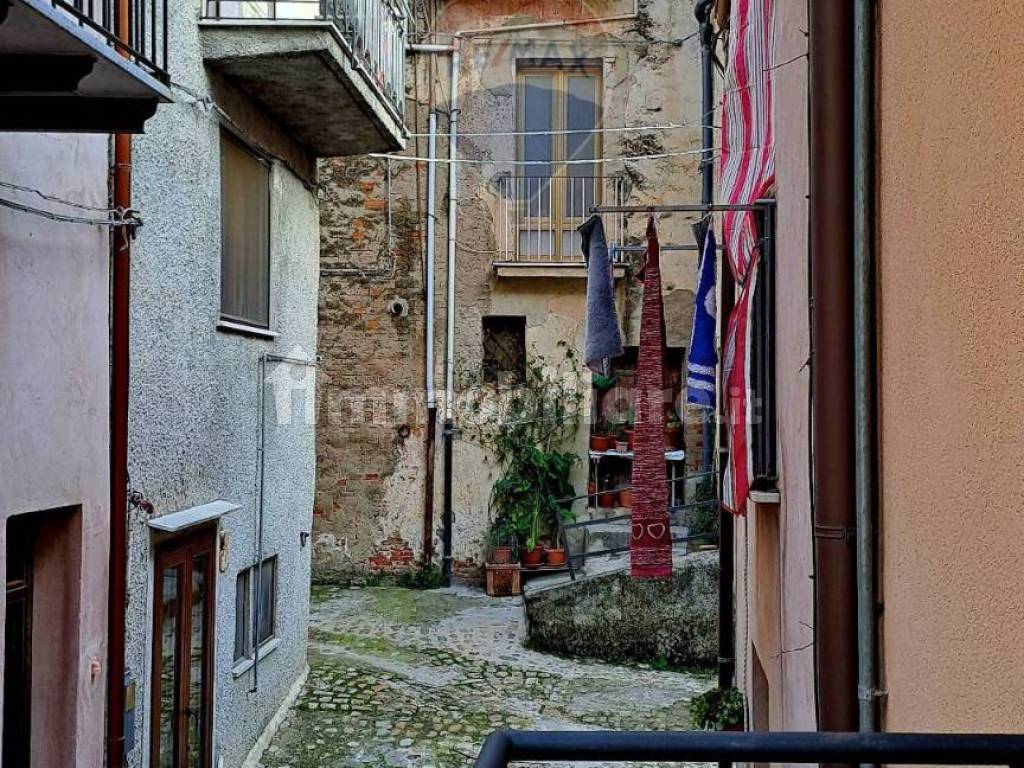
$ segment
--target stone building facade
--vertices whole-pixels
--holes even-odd
[[[518,233],[511,202],[524,175],[520,102],[525,73],[534,69],[587,72],[597,83],[596,126],[612,129],[673,125],[674,129],[610,130],[598,134],[594,158],[642,158],[598,163],[574,172],[597,177],[607,203],[618,190],[629,204],[700,201],[700,53],[691,4],[657,0],[623,1],[560,4],[556,11],[539,2],[436,2],[418,22],[419,42],[440,44],[459,40],[461,56],[454,324],[457,397],[481,375],[485,317],[513,318],[524,324],[527,355],[560,356],[563,342],[576,353],[582,349],[585,316],[582,260],[567,238],[553,264]],[[321,261],[319,347],[323,356],[317,451],[317,487],[314,514],[314,579],[344,581],[406,570],[421,562],[427,535],[439,552],[443,466],[441,427],[435,433],[433,530],[424,525],[427,465],[425,387],[425,244],[428,114],[438,111],[437,157],[447,158],[450,55],[423,52],[410,57],[408,74],[409,158],[330,159],[321,163]],[[457,576],[477,577],[486,546],[489,496],[496,469],[492,460],[457,419],[453,461],[454,569]],[[697,258],[694,251],[667,251],[663,257],[668,344],[681,350],[689,341]],[[448,164],[438,163],[436,192],[434,382],[439,396],[444,393]],[[617,281],[617,296],[627,345],[637,345],[640,290],[626,265]],[[663,215],[658,221],[662,244],[692,244],[691,216]],[[646,219],[635,215],[624,222],[624,243],[640,244]],[[586,454],[589,428],[585,422],[570,441],[581,458]],[[587,462],[581,460],[572,477],[579,493],[587,486]],[[701,430],[688,430],[692,450]],[[590,402],[589,378],[580,380]],[[625,254],[631,265],[640,254]]]

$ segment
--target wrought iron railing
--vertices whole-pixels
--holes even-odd
[[[510,762],[623,762],[788,763],[820,764],[996,765],[1024,768],[1024,735],[859,733],[709,732],[500,731],[487,737],[474,768],[507,768]]]
[[[351,54],[354,64],[389,106],[398,120],[402,120],[404,113],[405,50],[410,14],[406,0],[206,0],[205,17],[219,20],[256,21],[329,21]]]
[[[127,42],[119,39],[121,4],[118,0],[52,0],[53,6],[66,12],[81,26],[99,34],[107,44],[163,83],[168,83],[168,0],[128,0]]]
[[[626,179],[618,176],[528,175],[506,175],[498,178],[499,207],[497,239],[502,261],[522,262],[580,262],[584,261],[577,228],[590,217],[590,209],[598,204],[623,205],[626,197]],[[625,232],[625,218],[614,214],[605,217],[606,236],[611,247],[622,242]]]

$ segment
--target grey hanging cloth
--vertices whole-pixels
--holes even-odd
[[[616,308],[613,266],[610,259],[601,218],[596,215],[591,217],[578,228],[583,254],[587,262],[586,327],[584,354],[585,364],[595,372],[607,376],[610,372],[609,360],[623,354],[623,345]]]

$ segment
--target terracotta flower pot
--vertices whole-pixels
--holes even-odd
[[[544,548],[537,546],[532,549],[523,549],[521,556],[521,564],[527,568],[534,568],[538,567],[542,564],[544,556]]]
[[[608,435],[592,434],[590,437],[590,449],[596,451],[605,451],[609,448],[611,440]]]
[[[615,506],[615,499],[616,493],[607,491],[598,494],[598,506],[607,509]]]
[[[666,448],[670,450],[679,450],[682,446],[682,430],[680,426],[670,427],[666,426],[665,432]]]
[[[557,549],[547,549],[545,552],[545,562],[549,565],[559,567],[565,565],[566,559],[566,552],[562,547]]]
[[[619,498],[620,506],[627,508],[632,508],[632,499],[631,490],[619,490]]]
[[[626,453],[629,449],[628,440],[617,440],[615,446],[617,452],[622,453]]]
[[[496,547],[492,550],[491,557],[491,562],[494,564],[507,564],[511,562],[512,551],[510,547]]]

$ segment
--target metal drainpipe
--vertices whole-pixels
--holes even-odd
[[[422,559],[424,567],[430,565],[433,559],[433,541],[435,454],[437,411],[434,384],[434,309],[436,194],[436,155],[437,113],[431,110],[428,120],[427,212],[425,225],[426,231],[425,301],[426,307],[425,338],[425,390],[427,414],[427,430],[425,438],[425,469],[423,535]]]
[[[876,429],[875,421],[874,278],[875,274],[873,224],[874,200],[874,22],[875,0],[855,0],[854,15],[853,129],[854,133],[853,172],[853,274],[855,470],[857,537],[857,577],[859,726],[861,731],[877,731],[879,727],[877,697],[876,549],[876,470],[875,461]]]
[[[451,586],[452,569],[453,510],[452,506],[454,409],[455,278],[457,231],[457,151],[459,112],[460,41],[457,36],[453,41],[451,60],[449,120],[448,234],[446,318],[446,384],[444,438],[444,487],[442,575],[444,586]]]
[[[823,731],[856,731],[858,724],[857,683],[857,635],[853,394],[852,189],[853,123],[852,118],[853,0],[810,3],[810,236],[812,303],[812,481],[814,525],[816,687],[818,695],[818,728]]]
[[[702,180],[701,203],[710,206],[713,202],[714,176],[713,156],[714,144],[714,133],[711,125],[713,108],[714,93],[713,38],[711,34],[710,17],[714,4],[712,0],[701,0],[695,7],[695,15],[700,25],[702,48],[702,89],[701,114],[702,162],[701,166]],[[714,434],[712,412],[706,410],[702,428],[702,471],[708,471],[713,465],[713,446]]]
[[[125,758],[125,669],[127,573],[128,422],[130,369],[130,227],[120,226],[111,234],[111,284],[110,481],[110,539],[108,588],[107,751],[109,768],[122,768]],[[130,134],[119,133],[114,136],[113,207],[125,210],[131,207],[131,177],[132,147]],[[117,0],[117,37],[127,45],[130,39],[130,0]]]

